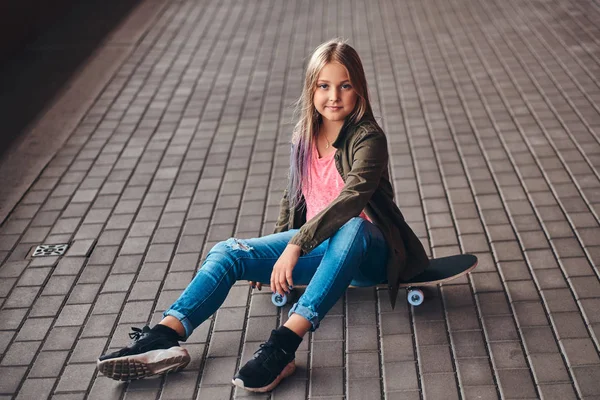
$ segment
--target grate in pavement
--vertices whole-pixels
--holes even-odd
[[[64,255],[68,247],[68,244],[44,244],[37,246],[32,255],[32,257],[58,256]]]

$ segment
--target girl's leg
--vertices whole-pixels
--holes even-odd
[[[269,282],[273,266],[297,230],[285,232],[248,240],[232,238],[217,244],[210,250],[203,264],[192,281],[172,306],[164,312],[165,318],[159,323],[168,326],[177,331],[183,337],[187,338],[195,328],[217,311],[220,306],[225,300],[231,288],[237,280],[248,280],[266,283]]]
[[[287,232],[261,238],[248,240],[230,239],[213,247],[194,279],[171,308],[165,312],[165,319],[154,327],[134,328],[130,336],[134,341],[126,347],[99,357],[97,365],[100,372],[107,376],[117,380],[130,380],[182,369],[190,362],[190,356],[186,349],[179,345],[179,341],[190,335],[194,328],[215,312],[222,303],[236,280],[245,279],[268,282],[274,264],[295,232]]]
[[[314,250],[305,257],[301,257],[293,271],[294,283],[298,282],[297,276],[305,272],[311,275],[307,289],[290,311],[290,317],[284,326],[272,332],[271,337],[240,370],[233,378],[232,383],[247,390],[260,392],[272,390],[282,379],[292,374],[295,369],[294,356],[302,336],[310,329],[316,329],[320,321],[341,296],[352,281],[360,285],[373,285],[385,281],[387,258],[387,245],[379,229],[361,218],[353,218],[323,245]],[[313,255],[319,264],[317,269],[305,265],[306,258],[316,251],[321,251]]]
[[[319,266],[303,294],[289,312],[290,320],[290,326],[301,324],[300,316],[309,321],[310,325],[302,324],[312,330],[318,328],[320,321],[344,293],[351,283],[360,286],[371,286],[386,282],[386,268],[388,256],[388,247],[380,230],[376,226],[361,218],[357,217],[352,219],[341,228],[329,239],[327,248],[323,256]]]

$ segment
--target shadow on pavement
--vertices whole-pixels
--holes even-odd
[[[37,35],[12,53],[0,66],[0,157],[8,149],[9,145],[15,141],[32,121],[40,117],[42,112],[64,86],[68,80],[119,23],[133,10],[140,0],[93,0],[89,1],[73,1],[61,14],[54,17],[54,21]]]

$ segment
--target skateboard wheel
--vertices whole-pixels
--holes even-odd
[[[281,295],[277,293],[273,293],[271,298],[272,302],[275,306],[280,307],[281,307],[288,303],[287,302],[288,299],[286,294]]]
[[[418,306],[422,304],[424,300],[424,295],[421,289],[412,289],[408,291],[408,293],[407,297],[409,304],[410,304],[414,306]]]

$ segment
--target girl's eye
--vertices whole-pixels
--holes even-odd
[[[327,89],[328,87],[328,85],[326,84],[319,84],[318,87],[322,89]]]
[[[344,84],[343,86],[342,84],[342,89],[350,89],[353,87],[349,84]]]

